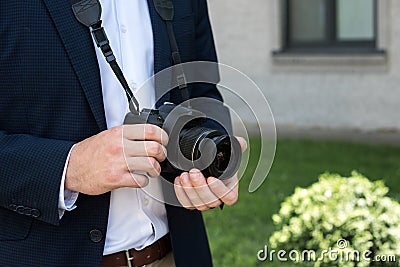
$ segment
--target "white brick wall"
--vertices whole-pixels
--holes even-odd
[[[244,72],[258,84],[269,101],[278,126],[336,128],[371,130],[400,130],[400,15],[400,0],[379,0],[379,45],[387,51],[387,56],[377,55],[368,57],[362,56],[355,57],[351,56],[334,57],[330,56],[286,57],[274,57],[270,52],[280,47],[279,0],[209,0],[209,6],[220,62],[230,65]]]

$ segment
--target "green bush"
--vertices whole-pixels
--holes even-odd
[[[281,204],[281,208],[278,214],[273,215],[273,220],[277,228],[270,238],[270,249],[290,251],[297,251],[297,261],[302,266],[399,266],[400,254],[400,207],[399,203],[386,196],[389,190],[382,181],[372,182],[357,172],[353,172],[350,178],[334,174],[324,174],[319,177],[319,181],[307,188],[296,188],[294,194],[289,197]],[[309,259],[300,254],[305,250],[312,250],[316,252],[316,257]],[[396,262],[392,259],[387,256],[395,256]],[[379,262],[378,255],[383,256]],[[328,251],[334,253],[329,255]]]

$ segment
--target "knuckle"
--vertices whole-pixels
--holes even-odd
[[[162,151],[159,155],[159,162],[160,162],[164,161],[167,157],[166,153],[162,148]]]
[[[190,179],[193,185],[193,186],[198,187],[200,187],[201,186],[203,181],[205,180],[201,178],[203,177],[199,177],[198,175],[192,175],[194,176],[190,176]]]
[[[160,175],[161,171],[161,168],[158,162],[155,158],[149,157],[149,172],[155,173],[156,176]]]
[[[161,140],[164,145],[167,145],[169,141],[169,137],[167,133],[166,134],[165,130],[162,129]]]
[[[154,156],[159,155],[163,152],[162,151],[161,145],[156,142],[148,142],[148,144],[146,146],[146,151],[149,155]]]
[[[181,188],[182,187],[179,182],[180,180],[179,176],[177,176],[176,178],[175,176],[174,183],[175,187],[177,188]]]
[[[154,168],[158,168],[156,167],[159,166],[158,162],[155,158],[151,157],[148,158],[149,160],[150,167]]]
[[[108,147],[109,152],[114,155],[122,154],[123,152],[124,147],[123,147],[122,143],[118,142],[113,142],[115,143],[111,143]]]
[[[150,124],[146,124],[144,128],[144,132],[146,140],[147,139],[151,139],[155,138],[157,133],[156,126]]]
[[[119,137],[121,135],[123,127],[121,126],[118,126],[114,127],[108,130],[109,132],[112,136],[116,136]]]
[[[106,183],[110,185],[114,185],[118,184],[120,175],[118,175],[116,171],[113,169],[109,169],[106,171],[105,180],[106,178]]]

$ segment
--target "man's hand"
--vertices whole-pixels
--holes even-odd
[[[148,178],[144,175],[137,174],[132,172],[137,171],[146,172],[149,176],[154,177],[160,176],[161,168],[159,163],[166,159],[165,146],[168,141],[168,136],[162,129],[156,126],[148,124],[143,125],[129,125],[119,126],[102,132],[83,141],[76,144],[72,150],[67,169],[65,183],[65,188],[74,191],[92,195],[98,195],[122,187],[131,187],[135,188],[147,186],[148,182]]]
[[[194,169],[183,173],[175,179],[174,186],[177,197],[184,208],[191,209],[196,209],[202,211],[219,206],[223,203],[229,206],[235,204],[238,198],[238,178],[236,173],[232,178],[224,180],[220,180],[216,178],[212,177],[205,178],[199,170]],[[247,143],[243,138],[237,137],[243,152],[247,149]]]

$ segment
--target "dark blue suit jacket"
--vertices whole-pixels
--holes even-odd
[[[61,177],[67,155],[73,144],[106,129],[99,71],[93,43],[89,31],[75,19],[68,0],[9,0],[0,2],[0,233],[0,266],[100,266],[107,227],[110,193],[97,196],[80,195],[77,202],[78,209],[66,213],[60,221],[58,215],[58,197]],[[183,61],[216,61],[215,49],[207,11],[206,0],[174,0],[175,11],[174,28]],[[211,258],[201,213],[167,205],[167,211],[175,258],[177,266],[212,266]],[[171,53],[165,25],[156,12],[152,0],[148,0],[154,35],[154,69],[155,73],[171,65]],[[198,84],[191,88],[191,97],[204,96],[222,99],[215,86]],[[161,99],[179,103],[179,97],[173,92]]]

